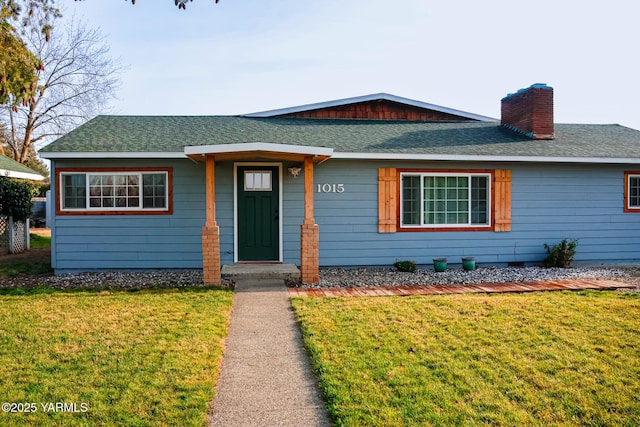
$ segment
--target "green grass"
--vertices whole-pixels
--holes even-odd
[[[30,247],[33,248],[41,248],[50,247],[51,245],[51,239],[50,237],[42,236],[35,234],[30,234]]]
[[[336,425],[357,426],[396,426],[419,425],[475,426],[479,425],[640,426],[640,296],[594,291],[577,293],[557,292],[522,294],[349,298],[295,298],[293,303],[315,371],[325,395],[330,413]]]
[[[226,334],[231,307],[232,295],[230,291],[216,289],[68,292],[37,289],[20,296],[4,295],[0,297],[0,402],[36,403],[36,413],[7,413],[0,411],[0,426],[48,425],[131,426],[163,425],[204,426],[209,402],[212,398],[222,353],[222,342]],[[45,412],[41,405],[56,402],[76,403],[79,412]]]

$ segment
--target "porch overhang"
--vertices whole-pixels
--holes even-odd
[[[190,146],[185,146],[184,151],[185,155],[196,162],[205,162],[207,155],[214,155],[216,161],[266,160],[273,160],[303,162],[306,157],[311,157],[314,163],[321,163],[329,159],[333,154],[333,149],[325,147],[291,145],[260,142],[248,142],[246,143],[238,143],[214,145]]]

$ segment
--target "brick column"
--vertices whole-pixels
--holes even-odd
[[[301,250],[300,255],[301,281],[306,284],[317,283],[319,279],[319,226],[315,223],[314,214],[313,171],[313,160],[311,156],[306,156],[304,162],[304,221],[301,227]]]
[[[319,258],[318,253],[319,229],[317,224],[301,224],[301,279],[302,283],[308,284],[317,283],[319,280]]]
[[[219,226],[206,226],[202,228],[202,241],[203,263],[203,272],[204,284],[209,285],[221,285],[220,247],[219,238]]]
[[[215,217],[215,160],[214,156],[208,155],[206,159],[206,223],[202,230],[203,275],[203,280],[205,285],[221,285],[221,276],[219,230]]]

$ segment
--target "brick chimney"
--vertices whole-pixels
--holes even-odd
[[[553,88],[542,83],[538,83],[514,93],[508,95],[501,100],[501,125],[511,130],[524,134],[533,139],[555,139],[553,115]]]

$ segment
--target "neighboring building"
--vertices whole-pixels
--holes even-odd
[[[38,181],[44,180],[45,178],[37,172],[30,168],[4,155],[0,155],[0,176]]]
[[[238,262],[282,262],[300,264],[303,283],[317,282],[319,266],[391,265],[397,259],[411,259],[426,265],[435,257],[449,257],[450,262],[465,256],[475,256],[479,264],[539,263],[545,255],[543,244],[579,238],[576,262],[586,264],[638,263],[640,259],[640,131],[617,125],[554,124],[553,119],[553,89],[539,83],[502,99],[502,122],[483,116],[384,94],[379,94],[246,115],[205,117],[99,116],[42,149],[41,156],[51,160],[55,214],[52,220],[52,264],[57,273],[107,269],[204,269],[206,283],[219,283],[221,265]]]

